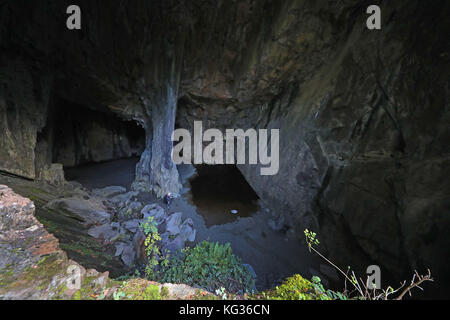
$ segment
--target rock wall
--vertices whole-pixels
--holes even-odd
[[[24,62],[1,55],[0,62],[0,153],[0,169],[17,175],[32,179],[35,178],[35,150],[38,132],[45,126],[46,119],[46,115],[49,104],[51,77],[44,74],[38,74],[29,69]]]
[[[407,277],[413,269],[423,270],[430,266],[441,285],[450,283],[447,273],[450,243],[446,235],[450,229],[448,183],[441,178],[449,171],[449,154],[446,145],[449,135],[449,47],[442,30],[450,28],[444,12],[449,12],[449,6],[443,2],[425,3],[392,1],[383,6],[383,30],[374,32],[365,29],[364,4],[350,1],[326,5],[318,1],[290,1],[274,12],[274,16],[255,34],[246,50],[233,52],[235,64],[227,70],[231,81],[214,82],[220,72],[196,70],[202,85],[187,92],[180,101],[178,120],[180,127],[192,128],[192,121],[202,119],[205,127],[228,128],[280,128],[280,172],[274,176],[260,176],[260,166],[238,166],[262,200],[284,216],[288,225],[294,228],[301,240],[305,227],[318,231],[328,255],[341,266],[351,265],[363,275],[368,264],[381,265],[386,280],[392,277],[396,280]],[[223,58],[218,61],[226,61],[228,47],[222,47]]]
[[[140,156],[144,149],[145,141],[145,131],[132,122],[125,122],[118,118],[109,114],[91,110],[81,107],[67,107],[63,105],[59,105],[60,110],[53,123],[48,124],[53,127],[54,141],[51,145],[52,150],[53,162],[62,164],[69,167],[92,162],[98,162],[135,156]]]

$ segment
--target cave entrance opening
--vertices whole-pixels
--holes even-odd
[[[259,210],[258,202],[259,198],[255,192],[235,165],[196,165],[196,170],[197,174],[189,180],[192,202],[196,207],[198,213],[202,216],[208,228],[214,225],[219,225],[232,222],[241,217],[249,217]]]
[[[62,101],[66,105],[57,109],[54,115],[52,162],[63,164],[65,177],[68,181],[76,181],[90,189],[116,185],[129,189],[135,178],[135,168],[145,147],[145,131],[134,121],[125,121],[114,114],[77,105]]]

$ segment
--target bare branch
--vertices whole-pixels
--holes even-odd
[[[421,288],[419,289],[423,290],[420,286],[420,284],[426,281],[430,281],[433,282],[434,280],[431,276],[431,272],[428,268],[428,274],[424,276],[418,274],[416,270],[409,286],[405,288],[397,298],[397,300],[402,300],[402,299],[407,292],[411,297],[411,290],[416,287]],[[416,280],[417,277],[417,282]]]

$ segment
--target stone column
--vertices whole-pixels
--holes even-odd
[[[136,180],[133,186],[134,189],[149,191],[153,191],[159,198],[170,192],[176,194],[181,190],[181,186],[177,169],[172,160],[172,155],[173,143],[171,137],[174,130],[178,96],[179,68],[180,54],[172,48],[166,47],[158,58],[152,60],[155,62],[152,68],[153,72],[150,79],[145,79],[146,83],[144,86],[145,90],[141,90],[141,100],[145,109],[147,116],[145,127],[146,131],[146,148],[137,167],[136,173]]]

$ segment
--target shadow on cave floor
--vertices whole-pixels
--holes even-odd
[[[129,190],[135,178],[135,170],[136,166],[139,161],[140,157],[132,157],[134,158],[121,159],[98,163],[92,163],[74,167],[70,167],[64,168],[65,176],[66,180],[71,181],[76,181],[80,183],[85,187],[89,189],[102,188],[109,186],[122,186]]]

